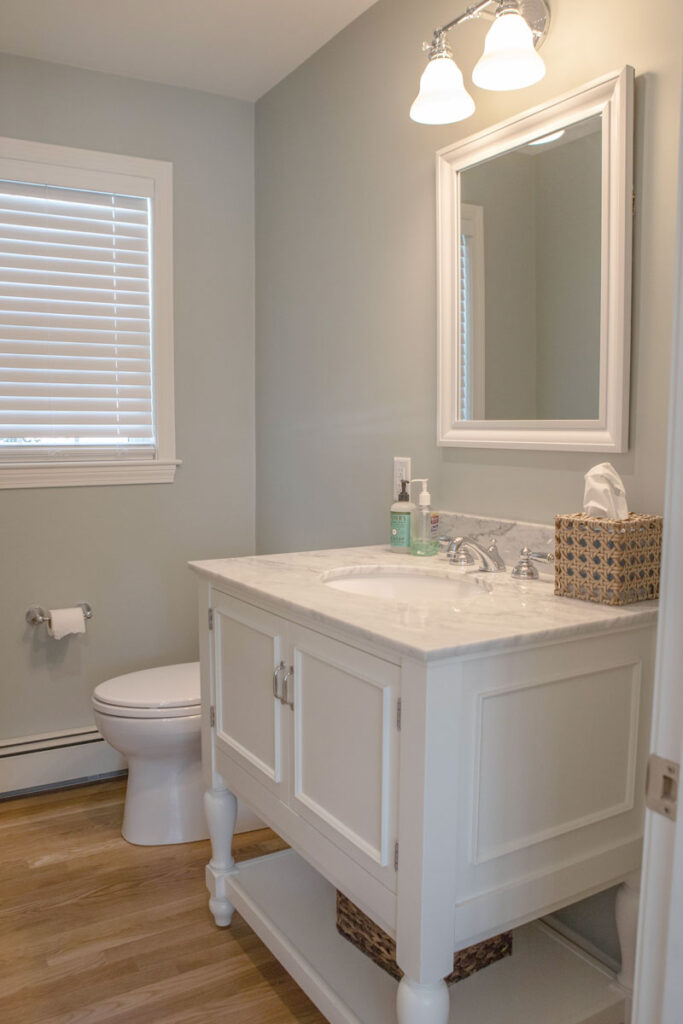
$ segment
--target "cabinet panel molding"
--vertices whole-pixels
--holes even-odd
[[[275,790],[282,799],[286,797],[285,761],[286,757],[285,709],[273,693],[272,675],[283,656],[284,643],[279,621],[268,613],[215,593],[213,606],[214,616],[213,638],[214,652],[216,724],[216,743]]]
[[[382,868],[389,868],[396,837],[396,786],[398,734],[395,710],[400,675],[396,667],[365,653],[298,627],[293,633],[293,656],[295,688],[294,725],[293,805],[302,816],[332,838],[336,837],[352,855],[367,858]]]
[[[635,661],[594,672],[535,681],[480,694],[477,704],[473,839],[472,860],[476,865],[627,812],[633,808],[642,662]]]

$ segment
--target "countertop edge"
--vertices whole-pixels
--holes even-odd
[[[199,577],[210,581],[232,596],[258,606],[263,606],[285,618],[302,618],[346,635],[357,642],[370,642],[396,654],[427,662],[446,660],[455,657],[498,653],[560,642],[578,637],[589,637],[611,633],[618,633],[646,627],[657,621],[658,602],[639,602],[629,606],[620,606],[622,610],[633,609],[630,615],[617,619],[607,616],[588,623],[558,626],[522,633],[514,633],[508,636],[489,638],[430,649],[416,646],[388,637],[382,633],[341,619],[301,603],[266,592],[258,587],[229,578],[209,567],[211,560],[188,562],[189,568]],[[592,602],[579,602],[592,605],[596,609],[613,607]],[[557,597],[564,602],[577,599]]]

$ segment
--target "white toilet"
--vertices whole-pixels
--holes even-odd
[[[122,829],[122,835],[128,842],[138,845],[158,845],[184,843],[208,838],[208,831],[204,812],[200,749],[200,685],[199,662],[146,669],[111,679],[97,685],[92,698],[95,722],[104,739],[128,759],[128,780]]]

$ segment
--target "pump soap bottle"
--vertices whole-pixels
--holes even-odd
[[[410,544],[410,550],[413,555],[424,556],[436,555],[439,550],[438,534],[439,530],[439,514],[431,509],[431,497],[427,488],[428,480],[419,478],[410,482],[422,484],[422,490],[419,496],[419,507],[411,513]]]
[[[410,543],[411,513],[416,507],[410,500],[410,496],[407,490],[409,481],[401,479],[401,491],[396,501],[391,506],[390,511],[391,515],[390,544],[392,550],[406,553],[410,551]]]

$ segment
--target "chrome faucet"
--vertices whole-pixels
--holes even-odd
[[[478,557],[480,564],[480,571],[491,572],[505,572],[505,564],[498,550],[495,539],[491,540],[489,547],[485,548],[469,537],[457,537],[448,545],[447,556],[451,562],[457,562],[462,549]]]

